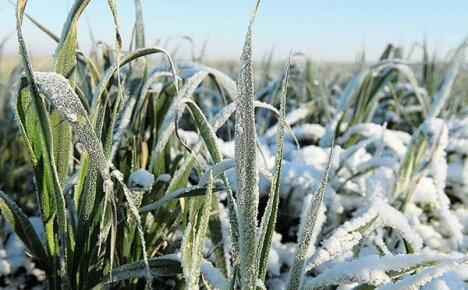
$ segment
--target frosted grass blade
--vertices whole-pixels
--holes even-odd
[[[286,112],[286,100],[290,69],[290,58],[289,58],[282,86],[280,106],[280,115],[278,123],[277,140],[277,149],[275,157],[275,169],[270,191],[268,202],[261,223],[260,228],[258,249],[259,269],[258,278],[262,281],[265,279],[269,254],[271,246],[271,242],[275,228],[277,216],[279,201],[280,182],[282,159],[283,159],[284,131],[286,122],[285,118]]]
[[[304,264],[309,244],[320,208],[326,189],[333,156],[333,147],[331,147],[328,162],[322,178],[319,187],[312,198],[311,203],[307,211],[305,219],[301,226],[293,264],[288,277],[287,289],[292,290],[299,289],[303,277],[305,264]]]
[[[259,4],[258,1],[250,21],[247,32],[241,60],[241,70],[239,76],[236,103],[235,146],[236,167],[238,195],[237,201],[239,225],[240,270],[242,289],[256,289],[257,273],[257,258],[256,254],[258,241],[257,238],[257,221],[259,197],[259,192],[258,184],[259,180],[257,164],[257,152],[256,148],[257,142],[256,130],[255,125],[253,69],[252,60],[252,27]]]

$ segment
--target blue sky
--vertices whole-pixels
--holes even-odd
[[[353,61],[364,47],[368,59],[372,60],[378,57],[388,42],[405,46],[407,52],[412,44],[423,40],[425,35],[432,50],[436,50],[442,56],[461,42],[468,34],[468,1],[464,0],[439,1],[432,0],[289,0],[263,0],[260,7],[254,29],[254,58],[259,59],[274,48],[276,58],[285,59],[290,50],[302,52],[316,60],[323,61]],[[240,54],[247,24],[255,1],[249,0],[200,0],[196,1],[168,0],[142,0],[146,30],[147,45],[155,44],[156,39],[161,39],[163,46],[173,49],[180,44],[178,55],[182,57],[188,57],[190,50],[189,42],[181,40],[183,36],[188,36],[195,40],[199,48],[206,39],[207,45],[207,57],[217,59],[237,59]],[[91,25],[95,38],[113,44],[113,22],[105,0],[92,0],[80,22],[79,37],[81,48],[85,50],[91,46],[88,29],[88,21]],[[59,34],[73,0],[30,0],[26,11],[57,34]],[[56,45],[26,19],[25,36],[31,50],[36,54],[52,54]],[[121,22],[124,46],[128,47],[134,17],[133,0],[117,0]],[[0,40],[15,29],[14,8],[5,0],[0,0]],[[7,42],[7,51],[16,52],[15,35]]]

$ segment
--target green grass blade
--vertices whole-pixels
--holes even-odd
[[[77,37],[78,21],[83,11],[91,0],[76,0],[69,14],[61,35],[59,43],[56,50],[56,54],[54,71],[59,74],[65,76],[68,80],[73,89],[75,84],[77,61],[76,55],[77,47]],[[50,120],[52,131],[54,151],[54,156],[61,186],[66,181],[72,144],[72,133],[70,125],[63,118],[58,111],[51,110]]]
[[[182,273],[181,262],[173,258],[174,255],[170,255],[149,259],[148,261],[152,277],[158,277],[171,276],[176,275]],[[137,262],[120,266],[112,270],[113,283],[114,282],[135,278],[142,278],[146,276],[146,272],[145,265],[144,261],[139,261]]]
[[[109,172],[109,165],[104,153],[102,145],[91,126],[87,113],[78,97],[66,79],[61,75],[53,73],[41,72],[35,72],[34,75],[37,81],[38,86],[43,93],[53,105],[58,112],[71,126],[88,152],[90,156],[97,164],[100,172],[104,180],[110,179]]]
[[[42,219],[44,226],[47,251],[52,261],[58,260],[58,244],[56,243],[54,226],[55,220],[55,216],[54,185],[50,177],[51,169],[44,161],[43,155],[45,146],[40,135],[41,127],[41,122],[38,122],[37,114],[34,100],[31,96],[26,77],[22,77],[19,81],[19,85],[16,100],[16,109],[15,111],[23,139],[24,139],[32,165],[35,177],[37,190],[36,194]],[[39,101],[38,106],[42,107],[43,103]]]
[[[396,282],[388,282],[403,275],[412,273],[416,271],[420,273],[448,264],[456,264],[457,260],[439,255],[409,254],[403,254],[399,255],[389,255],[381,257],[374,255],[364,257],[338,264],[327,269],[317,277],[309,278],[305,284],[304,289],[310,290],[323,289],[329,286],[342,286],[356,283],[362,286],[355,289],[366,289],[365,286],[371,287],[369,289],[374,289],[379,286],[383,289],[394,287],[393,289],[414,289],[404,287],[398,288],[401,284],[398,280],[393,280]],[[418,276],[418,274],[405,276],[410,277]],[[365,272],[369,273],[369,275],[361,275]],[[347,271],[343,271],[346,267]]]
[[[173,192],[166,195],[159,200],[153,203],[144,206],[139,209],[139,213],[143,213],[155,210],[163,206],[167,203],[173,200],[180,198],[195,197],[205,195],[208,187],[198,185],[196,186],[179,189]],[[224,188],[213,188],[212,191],[215,192],[226,189]]]
[[[241,70],[239,75],[236,105],[235,144],[236,170],[238,194],[237,200],[239,224],[240,271],[242,288],[251,290],[256,288],[257,274],[257,259],[256,255],[257,245],[257,221],[259,197],[259,189],[258,187],[259,177],[257,165],[257,140],[255,124],[254,87],[252,57],[252,27],[259,3],[258,1],[249,24],[247,32],[241,60]]]
[[[14,201],[10,197],[0,190],[0,212],[5,218],[12,227],[15,232],[18,236],[23,242],[34,257],[38,259],[40,264],[46,272],[52,269],[49,258],[42,244],[40,239],[37,234],[28,218]]]
[[[183,272],[187,289],[194,290],[198,290],[199,279],[201,267],[204,242],[208,227],[210,213],[211,211],[211,204],[213,196],[213,178],[211,174],[210,175],[206,192],[206,193],[203,199],[198,198],[192,201],[191,212],[189,213],[190,217],[181,247],[181,257]]]
[[[74,87],[75,81],[76,62],[77,39],[77,33],[78,21],[85,7],[89,4],[90,0],[76,0],[68,15],[68,17],[64,26],[56,52],[55,67],[55,72],[63,75],[69,80],[72,87]]]
[[[333,142],[332,145],[327,165],[320,183],[319,187],[312,198],[311,203],[307,211],[305,219],[301,227],[293,263],[288,278],[287,289],[292,290],[299,289],[303,276],[305,259],[310,240],[314,229],[318,214],[325,192],[328,180],[328,177],[331,166],[333,154]]]
[[[285,118],[286,110],[286,99],[290,68],[290,57],[289,59],[285,76],[283,81],[280,108],[280,118],[278,122],[277,141],[277,149],[275,157],[275,170],[273,180],[267,205],[261,222],[259,236],[259,247],[258,251],[259,263],[259,267],[258,278],[262,281],[265,279],[269,254],[271,246],[271,242],[275,228],[277,216],[279,201],[280,182],[282,161],[283,157],[284,131],[286,122]]]
[[[147,55],[161,53],[165,55],[170,65],[173,77],[173,81],[176,88],[177,88],[177,78],[176,67],[168,53],[163,49],[155,47],[153,48],[147,48],[137,49],[121,57],[119,64],[115,64],[108,68],[104,75],[102,77],[93,95],[92,106],[91,105],[92,116],[91,120],[93,125],[95,125],[101,108],[100,103],[102,102],[102,98],[103,94],[107,88],[110,81],[113,75],[120,67],[125,65],[129,63],[134,60]]]
[[[459,62],[453,64],[448,73],[444,77],[441,85],[429,109],[428,118],[437,118],[446,104],[451,94],[452,88],[459,71]]]
[[[217,138],[215,132],[203,113],[196,103],[192,100],[188,99],[183,101],[190,109],[202,137],[214,162],[217,164],[221,162],[222,157],[217,142]],[[229,219],[231,225],[231,236],[233,255],[237,256],[239,252],[239,248],[238,243],[239,239],[238,226],[238,215],[234,197],[232,192],[226,175],[224,171],[220,172],[223,182],[227,189],[227,196]]]
[[[50,126],[49,119],[43,100],[39,93],[29,56],[22,33],[22,23],[27,1],[21,0],[17,3],[16,17],[17,23],[17,34],[19,47],[25,73],[28,80],[30,95],[23,91],[23,95],[19,99],[30,98],[33,110],[33,113],[38,121],[38,140],[34,140],[35,143],[41,144],[41,157],[39,160],[44,167],[44,171],[35,176],[41,184],[47,184],[49,197],[46,197],[50,200],[54,200],[55,205],[52,209],[50,204],[41,204],[46,208],[41,208],[41,212],[48,211],[54,211],[57,215],[61,254],[59,260],[61,265],[57,265],[54,269],[58,275],[54,276],[52,283],[58,286],[60,282],[55,279],[62,277],[64,285],[70,285],[68,273],[69,264],[68,260],[70,248],[65,202],[54,158],[54,148],[52,138],[52,131]],[[44,221],[47,240],[49,245],[48,250],[55,257],[58,246],[54,240],[54,216],[52,213],[52,219]],[[30,129],[24,129],[23,133],[28,131]],[[40,199],[45,197],[44,194]]]
[[[198,86],[201,84],[208,74],[203,71],[196,73],[187,80],[186,83],[176,97],[172,101],[167,113],[164,118],[160,131],[161,131],[155,146],[151,154],[151,158],[149,167],[150,171],[153,169],[156,161],[160,156],[167,144],[175,129],[175,124],[176,116],[178,116],[181,109],[181,101],[187,98],[191,98],[192,95]]]

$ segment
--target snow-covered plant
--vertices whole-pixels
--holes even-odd
[[[328,76],[301,53],[291,53],[285,69],[279,72],[270,56],[258,69],[252,60],[254,19],[259,5],[258,1],[249,22],[239,67],[228,65],[227,73],[199,63],[203,58],[174,62],[166,49],[145,46],[142,3],[135,0],[136,19],[129,52],[123,49],[116,0],[107,1],[115,24],[115,48],[97,42],[89,53],[79,50],[77,40],[78,21],[90,0],[76,0],[59,37],[25,12],[27,0],[17,1],[17,33],[24,71],[11,74],[18,82],[12,120],[19,128],[1,130],[8,125],[1,106],[0,148],[0,172],[6,176],[0,183],[0,282],[12,280],[22,266],[32,278],[52,289],[143,288],[170,289],[387,289],[461,289],[467,286],[468,216],[468,126],[466,92],[459,84],[467,69],[462,64],[466,42],[459,47],[445,64],[430,60],[424,45],[422,70],[403,58],[400,48],[389,45],[378,62],[368,65],[363,62],[355,75]],[[21,30],[24,16],[58,44],[51,72],[34,71]],[[24,143],[19,144],[4,133],[19,131]],[[7,92],[8,82],[0,80],[0,94]],[[166,64],[152,58],[158,53]],[[35,192],[36,204],[28,196]]]

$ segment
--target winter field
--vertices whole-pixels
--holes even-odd
[[[468,289],[468,68],[465,55],[468,42],[459,43],[446,58],[437,57],[423,44],[412,49],[421,50],[421,59],[413,61],[404,48],[388,44],[377,62],[357,62],[351,65],[315,63],[303,54],[293,52],[281,62],[267,58],[261,62],[251,60],[255,44],[255,15],[259,5],[253,8],[250,23],[245,23],[245,40],[239,61],[213,62],[195,54],[190,62],[178,60],[174,52],[147,44],[140,0],[135,0],[136,19],[130,47],[122,47],[118,6],[110,0],[107,11],[115,20],[115,43],[96,42],[90,52],[80,50],[77,40],[78,21],[89,0],[75,0],[61,33],[57,36],[28,13],[26,0],[16,1],[17,40],[20,53],[17,61],[0,53],[0,289],[307,289]],[[23,21],[31,22],[58,45],[53,60],[32,60],[35,47],[23,38]]]

